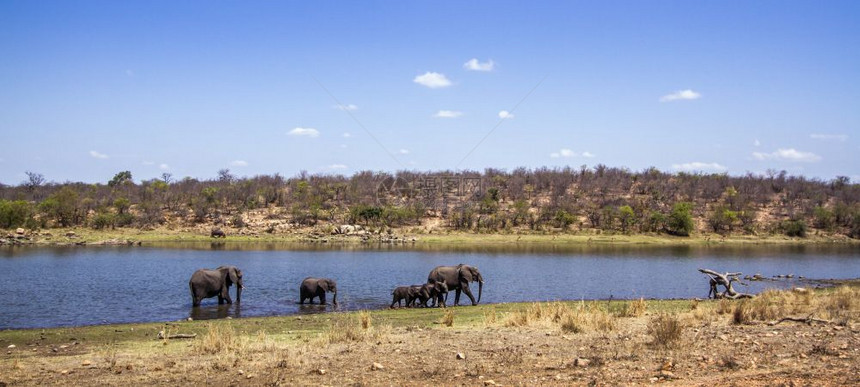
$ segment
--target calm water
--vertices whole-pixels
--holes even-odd
[[[332,307],[298,306],[298,284],[306,276],[332,277],[338,281],[340,309],[384,308],[391,302],[390,291],[394,286],[423,283],[433,266],[466,263],[478,266],[486,280],[482,303],[573,299],[706,297],[708,280],[697,268],[772,275],[787,274],[822,279],[860,277],[860,250],[855,246],[768,246],[735,248],[703,247],[566,247],[490,246],[413,248],[403,247],[384,248],[263,244],[229,245],[205,243],[125,247],[0,248],[0,328],[25,328],[177,320],[191,316],[195,319],[278,315],[327,311]],[[217,299],[206,299],[200,308],[192,308],[187,281],[195,270],[229,264],[237,266],[244,271],[245,287],[241,305],[217,306]],[[756,282],[739,291],[757,292],[767,287],[783,287],[801,284],[796,280]],[[477,297],[477,283],[472,286]]]

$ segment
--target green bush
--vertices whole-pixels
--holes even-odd
[[[115,227],[115,218],[114,214],[107,212],[100,212],[95,215],[90,221],[90,226],[94,229],[100,230],[102,229]]]
[[[668,232],[675,235],[684,236],[689,236],[694,229],[694,225],[692,215],[692,203],[686,202],[680,202],[675,204],[667,220],[666,225]]]
[[[16,201],[9,201],[0,199],[0,228],[15,228],[24,226],[32,223],[33,218],[33,206],[28,202],[22,200]]]
[[[785,235],[792,237],[806,237],[807,227],[806,223],[802,220],[789,220],[784,222],[780,225]]]

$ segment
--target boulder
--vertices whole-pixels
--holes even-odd
[[[25,232],[26,231],[22,228],[17,228],[16,230],[16,234],[21,235],[23,235]]]

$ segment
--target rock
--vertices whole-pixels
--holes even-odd
[[[239,369],[238,372],[239,375],[244,375],[244,371],[241,369]]]
[[[73,238],[76,237],[76,233],[72,231],[70,231],[66,233],[65,236],[69,238]]]
[[[69,370],[63,370],[59,373],[62,375],[67,375],[69,374]]]
[[[574,365],[578,367],[588,367],[590,363],[590,360],[583,358],[578,358],[574,360]]]
[[[12,345],[7,346],[7,348],[11,349],[16,348],[16,345],[14,344],[10,344]]]
[[[87,367],[92,365],[92,362],[89,360],[84,360],[81,364],[82,366]]]
[[[384,368],[385,367],[381,364],[376,362],[374,362],[371,367],[371,370],[383,370]]]
[[[192,317],[188,317],[187,320],[188,321],[193,321],[193,318]]]
[[[663,370],[660,372],[660,376],[668,379],[674,377],[674,373],[671,371],[667,370]]]
[[[21,235],[23,235],[25,232],[26,231],[22,228],[17,228],[16,230],[16,234]]]
[[[315,371],[320,375],[324,375],[328,372],[324,369],[319,369]]]
[[[498,384],[493,380],[486,380],[482,383],[486,386],[494,386]]]
[[[456,355],[456,359],[460,360],[464,360],[466,357],[463,353],[459,353],[459,351]]]

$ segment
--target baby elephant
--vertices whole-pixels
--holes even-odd
[[[411,307],[420,289],[421,285],[414,285],[412,286],[399,286],[395,288],[392,292],[393,299],[390,308],[393,309],[395,304],[397,304],[398,308],[401,307],[401,301],[406,300],[406,307]]]
[[[421,284],[416,297],[419,304],[424,307],[430,307],[426,304],[430,299],[434,300],[433,306],[437,306],[436,300],[438,299],[441,301],[439,307],[446,307],[445,301],[448,291],[447,283],[443,282],[432,281],[422,285]]]
[[[321,305],[326,305],[326,292],[330,292],[333,293],[332,303],[337,306],[337,286],[334,280],[327,278],[319,278],[307,277],[302,281],[300,288],[300,304],[303,304],[306,299],[312,304],[313,299],[318,297]]]

